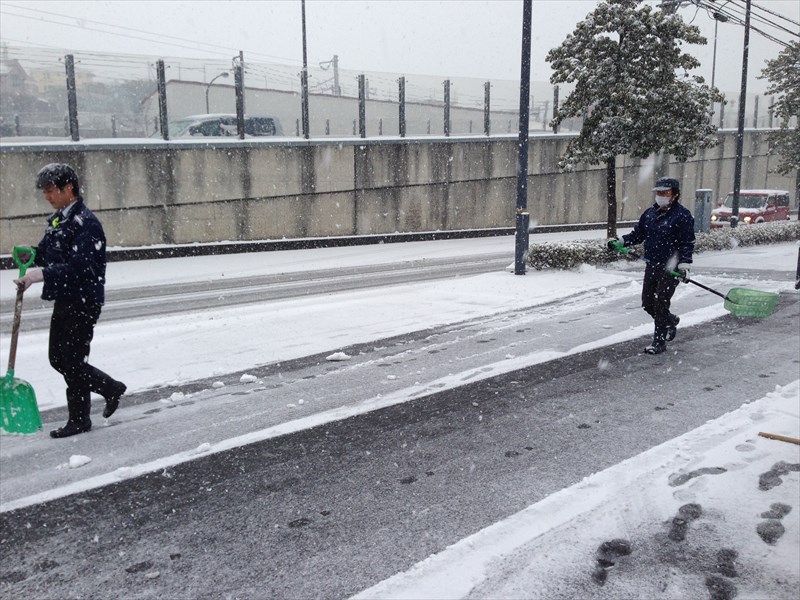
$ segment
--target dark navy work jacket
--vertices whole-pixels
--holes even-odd
[[[626,245],[634,245],[644,242],[644,256],[651,264],[664,265],[673,261],[677,263],[691,263],[695,244],[694,219],[690,211],[675,200],[666,211],[661,211],[655,203],[642,214],[633,231],[622,238]]]
[[[37,246],[35,265],[43,267],[44,277],[42,299],[73,302],[80,301],[91,304],[103,304],[106,266],[106,241],[102,225],[94,214],[85,205],[80,195],[66,217],[62,217],[60,211],[48,217],[48,226],[44,236]]]

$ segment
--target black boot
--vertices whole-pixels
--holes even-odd
[[[57,429],[50,432],[50,436],[54,438],[63,438],[90,431],[92,426],[90,417],[91,399],[88,390],[84,392],[76,392],[68,387],[67,392],[68,420],[65,426]]]
[[[82,423],[77,423],[68,419],[67,424],[63,427],[57,429],[50,432],[50,436],[53,438],[63,438],[90,431],[92,426],[90,421]]]
[[[121,382],[115,382],[110,391],[105,397],[106,403],[103,413],[103,418],[110,418],[118,408],[120,399],[124,394],[127,388],[125,384]]]
[[[680,318],[676,315],[671,315],[671,320],[670,325],[667,326],[666,330],[666,334],[665,341],[671,341],[675,339],[677,331],[677,326],[680,322]]]
[[[644,349],[645,353],[654,355],[662,353],[666,351],[666,347],[667,327],[656,326],[652,344]]]

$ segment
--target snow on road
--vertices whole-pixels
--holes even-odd
[[[800,439],[800,381],[796,381],[677,438],[595,474],[455,544],[409,569],[354,596],[355,599],[562,598],[733,598],[793,598],[800,585],[800,446],[759,436],[759,432],[769,432]]]

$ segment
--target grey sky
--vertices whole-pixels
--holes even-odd
[[[64,49],[72,52],[91,51],[226,60],[243,50],[246,59],[302,65],[301,4],[299,0],[263,1],[69,1],[1,0],[0,37],[4,43]],[[310,67],[338,55],[342,69],[489,79],[519,79],[522,0],[418,1],[307,0],[306,7],[308,60]],[[548,49],[559,44],[596,5],[596,0],[533,0],[532,80],[546,81],[550,74],[545,58]],[[743,26],[727,23],[719,25],[716,84],[724,91],[737,92],[740,84]],[[699,27],[709,40],[707,47],[691,46],[688,50],[704,63],[697,73],[711,80],[714,21],[706,12],[687,5],[679,14]],[[765,61],[776,56],[781,47],[755,33],[751,34],[749,92],[762,92],[767,83],[756,79]],[[757,5],[799,22],[800,4],[797,0],[756,0]],[[773,34],[787,42],[798,38],[770,30]],[[796,32],[797,26],[781,20],[783,24]]]

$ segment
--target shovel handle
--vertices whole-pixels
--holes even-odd
[[[23,277],[30,266],[34,263],[36,255],[36,248],[19,246],[15,246],[12,253],[14,261],[19,269],[19,277]],[[28,259],[23,262],[22,255],[24,254],[28,255]]]
[[[690,283],[714,294],[728,301],[733,302],[724,294],[720,292],[688,278],[684,278],[678,271],[670,271],[671,275],[677,278],[679,278],[686,283]],[[619,242],[613,242],[612,244],[616,250],[623,254],[627,254],[635,258],[643,260],[648,263],[647,259],[634,253],[629,249],[625,247]]]
[[[12,377],[13,375],[15,364],[18,338],[20,326],[24,290],[20,287],[17,292],[16,297],[14,315],[12,327],[12,331],[9,349],[8,372]]]
[[[683,280],[687,283],[691,283],[724,299],[735,304],[738,304],[731,300],[724,294],[720,292],[688,278]],[[675,272],[671,272],[672,276],[680,277],[680,274]]]

